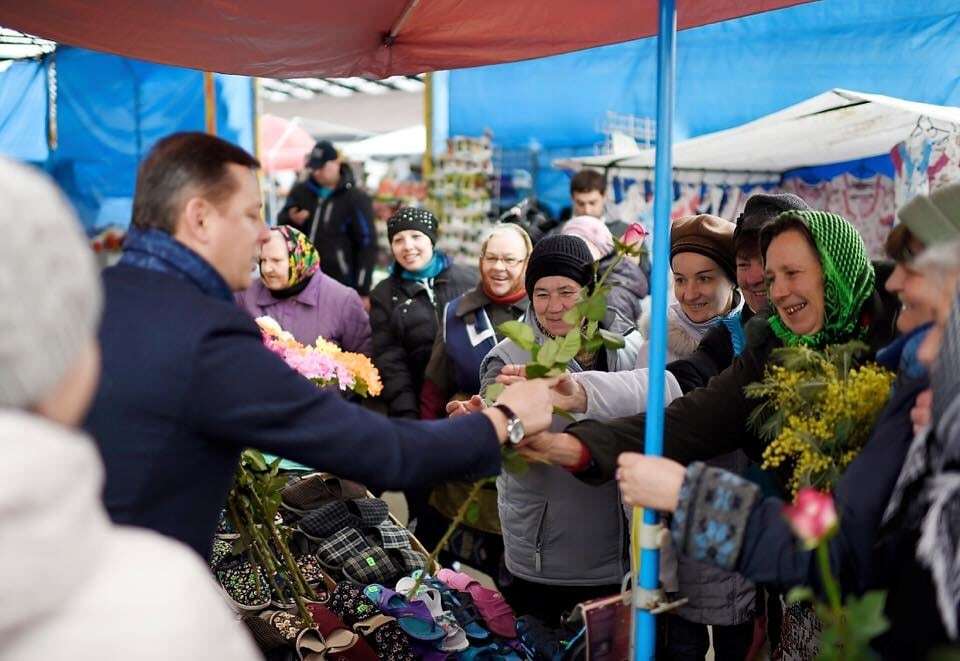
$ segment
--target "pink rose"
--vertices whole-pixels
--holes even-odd
[[[648,233],[644,226],[638,223],[632,223],[624,233],[621,240],[624,244],[631,247],[636,246],[643,242]]]
[[[813,549],[822,541],[829,538],[837,528],[838,518],[831,494],[818,491],[810,487],[805,487],[798,492],[793,505],[784,506],[783,513],[793,531],[802,542],[807,549]]]

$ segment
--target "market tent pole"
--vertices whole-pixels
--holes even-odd
[[[656,151],[654,182],[654,219],[653,238],[651,328],[649,358],[649,385],[645,434],[645,454],[653,456],[662,456],[663,437],[666,336],[667,270],[669,258],[670,213],[673,199],[672,172],[672,128],[674,103],[676,15],[674,0],[660,0],[658,41],[657,80]],[[659,599],[659,514],[654,510],[643,510],[639,543],[641,551],[639,586],[634,576],[633,600],[635,626],[634,659],[646,661],[655,659],[656,617],[650,610]],[[635,521],[640,512],[634,509]]]

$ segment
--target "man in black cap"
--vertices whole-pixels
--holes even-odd
[[[336,280],[357,290],[368,309],[372,274],[377,258],[377,246],[372,201],[356,184],[351,168],[343,162],[337,151],[329,141],[321,141],[316,143],[308,158],[306,165],[308,176],[293,186],[283,207],[277,217],[277,223],[293,225],[306,234],[319,251],[321,270]]]

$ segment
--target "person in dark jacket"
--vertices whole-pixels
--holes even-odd
[[[933,648],[957,641],[960,606],[958,550],[960,546],[960,353],[960,299],[955,292],[960,269],[960,242],[933,248],[917,260],[914,273],[909,275],[899,294],[912,314],[899,327],[909,333],[911,320],[923,327],[925,309],[933,313],[935,322],[914,356],[923,364],[918,371],[906,353],[892,395],[866,446],[843,474],[834,494],[839,518],[838,534],[828,542],[832,565],[844,591],[858,594],[871,589],[887,589],[885,610],[892,627],[873,644],[885,659],[924,659]],[[806,583],[822,589],[814,553],[797,549],[796,539],[782,515],[783,502],[775,498],[762,499],[754,485],[697,462],[685,468],[669,460],[626,453],[622,456],[618,474],[625,499],[634,504],[675,512],[674,541],[680,551],[732,569],[760,581],[788,587]],[[913,411],[918,395],[929,383],[923,366],[930,368],[933,388],[933,421],[916,431]],[[712,544],[692,544],[693,531],[723,517],[725,535],[713,541],[725,545],[725,553],[712,553]],[[722,483],[732,507],[720,507],[709,494],[709,485]]]
[[[137,178],[132,222],[121,263],[104,271],[105,309],[98,337],[103,347],[103,378],[84,427],[96,438],[106,467],[105,505],[114,521],[153,529],[185,542],[206,558],[242,449],[250,446],[380,488],[401,488],[466,477],[498,474],[500,463],[499,443],[507,437],[507,421],[517,417],[521,426],[543,429],[551,422],[549,399],[541,387],[506,391],[500,400],[513,410],[493,409],[454,420],[426,423],[390,420],[316,387],[263,345],[260,329],[234,301],[233,293],[250,285],[252,261],[270,234],[261,217],[261,198],[255,170],[259,162],[241,148],[204,133],[178,133],[159,140],[142,163]]]
[[[747,430],[746,420],[756,404],[742,393],[744,386],[762,379],[769,356],[775,347],[802,345],[818,347],[860,338],[870,346],[870,356],[893,339],[896,302],[877,282],[876,272],[857,229],[839,215],[815,211],[792,211],[783,213],[760,231],[767,278],[771,280],[771,299],[775,312],[769,318],[756,316],[746,326],[747,348],[722,372],[701,387],[672,402],[665,410],[664,455],[684,464],[741,449],[755,462],[761,460],[763,443],[755,433]],[[642,450],[645,436],[645,413],[607,422],[587,421],[576,423],[560,434],[546,433],[526,440],[533,450],[547,453],[551,461],[564,465],[576,465],[586,449],[592,459],[578,477],[597,484],[613,477],[620,452]],[[561,404],[569,411],[584,411],[587,401],[565,401]],[[804,278],[791,281],[797,274],[801,255]],[[831,264],[831,269],[822,268],[820,259]]]
[[[348,164],[344,163],[333,145],[327,141],[319,141],[308,156],[306,178],[294,185],[277,217],[278,225],[294,225],[306,234],[311,243],[320,251],[322,271],[346,286],[356,289],[365,302],[370,293],[373,273],[378,253],[376,237],[375,218],[370,197],[360,189]]]
[[[605,320],[605,327],[615,332],[621,333],[636,327],[641,315],[641,300],[647,296],[649,290],[646,276],[637,264],[625,257],[617,262],[606,281],[611,287],[607,297],[609,314]],[[614,249],[614,238],[606,224],[599,218],[592,216],[577,216],[560,226],[559,234],[577,236],[586,242],[595,261],[598,275],[602,276],[618,258]]]
[[[372,352],[371,328],[368,315],[356,291],[339,283],[322,272],[318,252],[303,233],[289,225],[271,229],[270,239],[261,247],[260,261],[260,279],[252,283],[250,287],[235,295],[237,302],[255,318],[266,315],[270,316],[304,345],[313,345],[319,337],[334,343],[345,351],[362,353],[369,356]]]
[[[440,317],[447,303],[476,285],[479,279],[477,271],[453,263],[445,254],[435,249],[439,220],[426,209],[401,208],[387,221],[388,237],[395,260],[390,275],[376,286],[371,295],[371,322],[373,333],[374,363],[380,372],[384,387],[382,394],[390,416],[415,419],[419,417],[419,408],[425,373],[440,324]],[[429,501],[430,489],[425,486],[404,491],[408,507],[411,528],[416,529],[417,521],[431,517]],[[421,529],[426,545],[434,541],[428,531]]]
[[[475,286],[480,278],[475,270],[454,263],[443,253],[434,248],[438,233],[438,219],[426,209],[401,208],[387,221],[388,235],[395,261],[389,276],[375,287],[371,295],[371,322],[373,333],[374,363],[380,372],[384,387],[382,396],[388,406],[388,414],[393,417],[418,418],[421,392],[426,368],[432,352],[442,313],[447,303]]]

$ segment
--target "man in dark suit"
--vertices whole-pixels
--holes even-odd
[[[121,263],[104,271],[106,302],[99,340],[104,348],[103,379],[85,426],[98,441],[106,467],[105,503],[114,521],[150,528],[181,540],[206,556],[242,448],[254,447],[379,488],[421,487],[451,478],[495,475],[500,469],[500,444],[511,432],[543,430],[550,423],[549,380],[503,393],[503,407],[449,421],[419,422],[387,419],[315,387],[262,345],[260,333],[250,317],[234,303],[232,292],[248,287],[257,252],[270,235],[261,217],[261,196],[255,172],[258,162],[241,148],[203,133],[180,133],[159,141],[139,168],[132,219]]]

